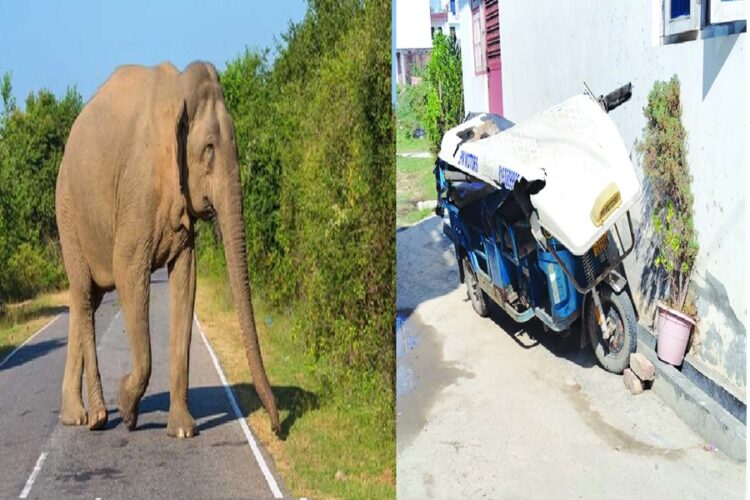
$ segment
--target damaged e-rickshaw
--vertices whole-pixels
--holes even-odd
[[[595,98],[590,92],[578,95],[517,124],[497,115],[484,113],[471,116],[444,135],[435,169],[438,193],[437,214],[447,215],[462,282],[466,282],[469,299],[477,313],[486,317],[490,299],[518,323],[537,318],[551,331],[566,332],[580,318],[582,344],[590,342],[602,367],[619,374],[629,365],[629,355],[637,347],[637,319],[621,262],[633,250],[634,240],[630,211],[642,191],[623,140],[608,112],[630,98],[630,83],[605,96]]]

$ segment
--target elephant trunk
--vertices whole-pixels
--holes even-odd
[[[215,200],[216,213],[223,239],[225,255],[234,304],[238,312],[242,338],[251,374],[257,393],[271,420],[272,428],[277,433],[281,432],[276,402],[263,365],[251,301],[251,295],[248,276],[244,226],[242,215],[242,198],[239,175],[222,186],[226,191]]]

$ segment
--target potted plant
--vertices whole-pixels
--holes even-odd
[[[686,133],[681,120],[680,84],[676,74],[667,82],[657,81],[649,94],[644,112],[647,122],[643,132],[644,138],[637,145],[637,151],[642,155],[644,173],[653,188],[653,202],[652,223],[658,251],[654,262],[655,266],[663,272],[668,286],[668,293],[663,303],[657,304],[658,318],[656,326],[657,342],[657,353],[660,359],[676,366],[682,364],[691,330],[696,325],[694,304],[687,300],[691,276],[699,249],[693,218],[693,196],[691,188],[692,179],[687,162]]]

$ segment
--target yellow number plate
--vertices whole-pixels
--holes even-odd
[[[605,233],[594,245],[593,249],[594,255],[598,257],[606,252],[609,243],[608,238],[608,233]]]
[[[600,193],[595,202],[590,215],[592,221],[596,227],[600,227],[603,223],[621,204],[621,196],[616,184],[611,183]]]

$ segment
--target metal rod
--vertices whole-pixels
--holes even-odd
[[[548,248],[553,257],[563,270],[566,275],[571,281],[578,292],[584,295],[594,288],[599,283],[605,279],[607,275],[619,265],[632,251],[634,247],[634,236],[630,214],[630,213],[626,211],[631,240],[630,248],[626,250],[606,268],[590,287],[582,287],[577,281],[571,272],[567,268],[554,249],[551,244]]]

